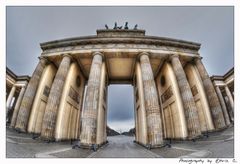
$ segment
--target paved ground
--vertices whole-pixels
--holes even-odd
[[[205,157],[212,158],[219,158],[217,157],[226,158],[233,158],[234,156],[234,144],[233,127],[231,127],[221,132],[210,133],[208,138],[205,137],[196,141],[197,142],[187,141],[178,141],[172,142],[172,148],[183,149],[184,151],[184,149],[188,150],[188,149],[196,151],[194,152],[205,151]],[[169,157],[175,157],[174,154]],[[192,156],[193,157],[196,155]]]
[[[36,157],[51,158],[49,157],[57,158],[61,157],[66,158],[82,158],[86,157],[91,158],[115,158],[113,157],[124,158],[126,157],[131,158],[165,158],[188,157],[226,157],[233,158],[234,151],[233,128],[229,128],[221,132],[211,133],[208,138],[202,138],[195,142],[189,141],[172,141],[171,148],[166,147],[157,149],[153,149],[150,151],[139,145],[133,142],[134,137],[120,136],[108,137],[109,144],[105,145],[96,152],[86,149],[72,149],[72,145],[70,142],[50,143],[46,143],[38,139],[37,140],[33,140],[31,135],[26,134],[18,133],[11,129],[7,129],[6,147],[6,157],[11,158],[31,158]]]
[[[109,144],[104,147],[98,151],[89,156],[89,157],[96,158],[102,158],[100,157],[107,158],[112,158],[116,157],[121,158],[148,158],[161,157],[154,153],[152,153],[152,152],[133,142],[134,138],[135,137],[131,137],[120,135],[119,136],[109,137],[108,138]]]
[[[37,140],[33,140],[31,135],[28,134],[18,133],[13,130],[9,129],[6,130],[7,135],[6,150],[6,157],[9,158],[28,158],[41,157],[45,158],[50,157],[86,157],[92,153],[92,151],[90,150],[84,149],[72,150],[72,146],[71,142],[67,142],[49,143],[44,142],[38,139]],[[57,153],[62,152],[67,152],[65,151],[69,151],[69,153],[64,155],[65,156],[58,156]],[[78,153],[72,153],[72,151],[76,151]],[[52,154],[56,154],[57,155],[52,155]]]

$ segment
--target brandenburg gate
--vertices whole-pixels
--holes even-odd
[[[46,141],[79,140],[81,145],[88,147],[92,145],[100,146],[107,141],[106,129],[107,121],[107,88],[109,84],[131,84],[134,88],[134,96],[135,100],[134,105],[136,134],[135,137],[136,142],[148,146],[152,148],[162,146],[165,139],[173,139],[188,140],[197,139],[205,133],[222,129],[228,127],[230,123],[227,113],[222,107],[212,82],[202,62],[199,54],[200,44],[181,40],[145,35],[145,30],[141,30],[136,29],[107,29],[97,30],[97,35],[58,40],[47,42],[41,44],[42,53],[39,58],[39,62],[36,67],[27,86],[17,110],[13,110],[15,116],[12,120],[11,126],[20,132],[25,132],[34,134]]]

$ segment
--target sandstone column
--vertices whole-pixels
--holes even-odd
[[[103,105],[105,102],[104,94],[105,90],[106,78],[106,66],[104,61],[102,64],[101,72],[101,76],[99,92],[98,110],[97,123],[97,135],[96,142],[97,144],[101,144],[105,142],[104,138],[104,134],[105,130],[103,130],[107,128],[105,126],[105,122],[106,116],[105,118],[105,113],[107,109],[105,109],[104,110]]]
[[[9,115],[12,99],[13,101],[13,97],[14,95],[16,90],[16,86],[14,85],[13,85],[9,94],[8,99],[7,97],[6,108],[6,122],[8,122],[10,118],[9,119],[10,115]]]
[[[62,93],[66,77],[67,77],[68,71],[70,67],[71,60],[71,56],[67,54],[65,54],[57,71],[56,75],[52,84],[52,86],[49,95],[48,100],[45,111],[43,119],[43,121],[41,133],[41,138],[45,139],[46,140],[54,140],[54,135],[56,120],[58,112],[58,108],[59,106]]]
[[[11,121],[10,127],[15,127],[16,121],[20,106],[21,102],[22,101],[26,86],[22,86],[22,87],[17,100],[13,113],[13,115]]]
[[[224,116],[226,126],[227,125],[231,124],[230,123],[229,117],[225,103],[221,92],[219,87],[217,86],[215,87],[216,91],[217,94],[222,108]]]
[[[40,60],[34,72],[33,73],[28,85],[24,94],[24,96],[22,100],[17,118],[16,124],[15,129],[22,132],[26,132],[26,130],[30,113],[31,111],[32,104],[36,93],[41,76],[44,68],[47,62],[48,61],[44,58],[40,58]]]
[[[232,111],[234,111],[234,103],[232,95],[227,85],[225,87],[225,91],[228,97]]]
[[[81,133],[80,137],[80,141],[82,145],[86,145],[88,146],[92,144],[96,144],[97,123],[98,104],[99,100],[100,82],[101,78],[102,58],[101,54],[97,52],[92,55],[94,55],[89,76],[87,89],[86,92],[86,97],[84,102],[84,106],[82,116]]]
[[[212,115],[215,128],[216,129],[220,129],[226,127],[223,114],[220,103],[214,88],[212,81],[211,81],[207,72],[200,58],[195,58],[195,63],[198,71],[201,77],[203,84],[208,100]]]
[[[14,95],[16,90],[16,86],[14,85],[13,85],[10,92],[6,102],[6,108],[7,112],[6,110],[7,113],[9,109]]]
[[[193,139],[201,135],[201,130],[198,115],[196,106],[191,90],[184,71],[180,61],[178,55],[173,55],[170,57],[172,65],[177,81],[181,96],[183,104],[187,126],[188,132],[188,137],[189,139]]]
[[[142,77],[141,68],[139,61],[138,63],[137,61],[136,66],[136,84],[138,88],[138,95],[134,94],[137,96],[138,96],[139,103],[139,107],[138,111],[136,108],[137,115],[136,119],[138,123],[138,141],[142,143],[143,144],[147,144],[148,142],[148,135],[147,128],[146,113],[145,106],[144,93]]]
[[[160,112],[160,108],[158,100],[158,96],[153,74],[151,66],[148,55],[147,53],[142,53],[140,57],[140,62],[142,78],[144,95],[146,114],[147,121],[148,139],[148,143],[152,146],[162,145],[163,143],[162,129]]]

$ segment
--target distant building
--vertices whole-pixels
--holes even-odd
[[[14,73],[8,68],[6,68],[6,109],[7,123],[10,123],[12,118],[13,118],[12,124],[15,124],[15,120],[18,114],[19,107],[25,91],[25,89],[30,79],[30,77],[26,75],[20,76],[18,76]]]
[[[214,85],[223,109],[226,109],[227,112],[228,113],[224,115],[227,117],[229,117],[230,121],[233,122],[234,120],[234,68],[231,68],[226,74],[222,76],[216,76],[218,75],[211,76],[211,79]],[[228,118],[224,118],[227,119],[229,119]]]

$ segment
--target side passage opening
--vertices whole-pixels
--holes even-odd
[[[133,86],[129,85],[109,85],[108,90],[108,102],[107,127],[107,131],[108,141],[115,143],[116,142],[132,142],[135,138],[135,133],[134,112],[134,101]]]

